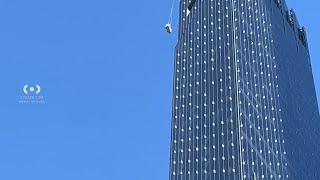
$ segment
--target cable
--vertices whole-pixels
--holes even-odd
[[[168,22],[168,24],[171,24],[172,23],[172,19],[173,13],[175,2],[177,0],[173,0],[172,3],[171,11],[170,14]]]

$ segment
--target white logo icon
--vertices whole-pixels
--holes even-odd
[[[24,84],[23,91],[26,95],[30,93],[40,94],[39,93],[41,92],[41,88],[40,85],[36,84],[37,85],[33,86],[28,87],[30,86],[26,84],[25,86]]]
[[[20,104],[45,104],[44,97],[41,92],[42,92],[42,89],[40,85],[38,84],[33,85],[25,84],[22,89],[23,93],[24,94],[20,96],[19,101]]]

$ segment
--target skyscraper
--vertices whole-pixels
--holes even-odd
[[[300,27],[294,12],[288,9],[284,0],[180,0],[180,17],[178,41],[175,60],[173,108],[171,144],[170,175],[170,180],[227,180],[250,179],[254,180],[267,179],[320,180],[320,120],[313,79],[307,40],[304,28]]]

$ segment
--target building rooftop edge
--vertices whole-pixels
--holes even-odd
[[[302,45],[306,47],[307,51],[309,49],[308,46],[307,34],[304,26],[300,26],[298,19],[293,9],[288,10],[287,4],[285,0],[273,0],[273,1],[277,6],[285,19],[291,27],[292,29],[296,34]]]

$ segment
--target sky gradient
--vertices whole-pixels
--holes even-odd
[[[173,52],[176,41],[176,31],[171,35],[166,34],[163,27],[170,13],[171,1],[152,1],[148,0],[132,1],[74,0],[51,0],[47,1],[37,0],[0,0],[0,7],[0,117],[0,179],[9,180],[158,180],[168,179],[172,89],[173,77]],[[317,12],[320,2],[313,0],[307,3],[293,0],[288,0],[288,6],[295,9],[301,25],[306,25],[318,98],[320,94],[320,44],[318,16]],[[45,104],[18,104],[19,99],[23,94],[22,88],[25,84],[32,85],[39,84],[42,89],[41,94],[44,98]],[[178,7],[175,6],[174,30],[177,30],[177,15]]]

